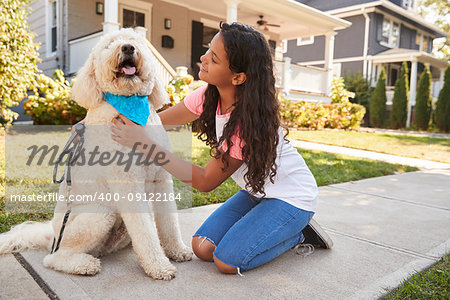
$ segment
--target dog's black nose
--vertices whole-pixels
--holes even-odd
[[[136,48],[132,45],[130,44],[126,44],[122,46],[121,49],[124,54],[126,54],[130,55],[134,53],[135,49]]]

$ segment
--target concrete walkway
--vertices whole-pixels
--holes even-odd
[[[128,248],[115,254],[102,258],[102,272],[94,277],[68,275],[44,268],[41,261],[47,252],[41,251],[24,252],[15,257],[11,255],[0,256],[0,299],[44,299],[46,292],[61,299],[205,299],[210,298],[229,299],[245,299],[258,297],[264,299],[376,299],[389,288],[394,288],[411,274],[428,267],[450,250],[450,165],[423,162],[421,171],[333,185],[319,188],[320,198],[319,207],[314,217],[330,235],[336,245],[330,250],[317,249],[312,255],[303,258],[291,251],[261,267],[244,273],[244,277],[220,274],[212,263],[203,262],[194,257],[193,261],[175,264],[178,270],[176,278],[169,282],[155,281],[145,276],[132,249]],[[183,240],[189,245],[191,236],[200,225],[220,204],[205,206],[182,211],[179,215]],[[38,281],[40,287],[17,261],[23,256],[22,262]]]

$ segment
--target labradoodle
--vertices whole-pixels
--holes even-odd
[[[123,165],[111,164],[102,167],[90,165],[72,166],[72,186],[70,195],[91,195],[90,201],[71,202],[71,212],[62,239],[59,250],[44,257],[44,265],[52,269],[72,274],[92,275],[98,273],[102,266],[98,257],[120,250],[131,243],[146,274],[155,279],[170,280],[176,275],[176,268],[169,262],[169,258],[178,262],[192,260],[192,251],[182,241],[179,227],[175,201],[153,201],[151,205],[146,201],[136,201],[156,194],[170,196],[173,192],[173,183],[170,175],[161,167],[154,164],[139,165],[131,163],[125,172]],[[154,139],[167,148],[170,148],[167,135],[162,126],[156,110],[168,102],[168,97],[161,82],[157,77],[156,60],[148,47],[144,38],[131,29],[123,29],[103,36],[99,42],[93,49],[86,62],[76,76],[72,91],[74,100],[79,104],[87,108],[85,139],[83,149],[85,154],[95,150],[102,153],[108,152],[129,153],[130,150],[111,140],[110,126],[113,118],[120,113],[104,99],[104,93],[110,93],[116,95],[148,95],[150,111],[146,127]],[[28,222],[16,226],[9,232],[0,235],[0,254],[34,248],[43,248],[50,249],[54,238],[58,239],[68,200],[62,202],[58,201],[52,221],[46,223]],[[59,193],[63,195],[68,194],[66,183],[62,182]]]

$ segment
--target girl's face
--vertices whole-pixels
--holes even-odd
[[[232,85],[233,73],[229,68],[229,62],[225,48],[223,36],[219,33],[215,35],[210,44],[210,48],[208,50],[200,59],[201,61],[201,65],[199,73],[199,78],[204,81],[217,87],[226,87]]]

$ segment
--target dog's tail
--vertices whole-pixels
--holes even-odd
[[[0,254],[3,254],[30,249],[45,249],[49,250],[54,236],[52,226],[50,221],[45,223],[28,221],[15,226],[8,232],[0,234]]]

